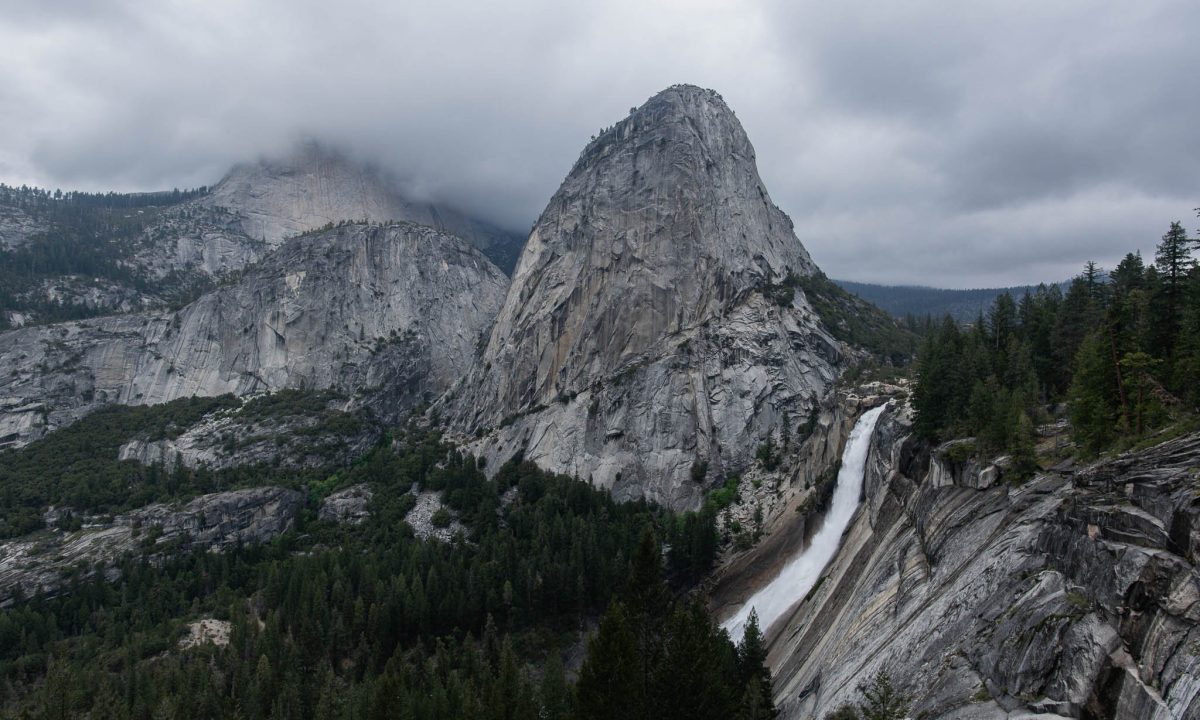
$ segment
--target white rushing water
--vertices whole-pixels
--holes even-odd
[[[741,640],[746,622],[752,610],[757,610],[760,628],[764,631],[810,591],[837,550],[842,536],[858,505],[864,477],[866,460],[874,427],[885,407],[881,406],[865,413],[854,426],[846,444],[831,506],[824,519],[823,525],[813,537],[810,544],[786,564],[775,578],[751,597],[740,610],[722,624],[736,643]]]

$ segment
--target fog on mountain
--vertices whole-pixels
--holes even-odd
[[[768,191],[746,130],[718,92],[685,83],[663,89],[590,139],[526,235],[516,235],[454,207],[410,197],[396,177],[323,143],[305,142],[288,155],[237,164],[213,187],[140,194],[56,192],[0,185],[0,715],[36,718],[775,718],[1200,718],[1200,275],[1187,229],[1166,217],[1153,259],[1134,249],[1111,269],[1080,257],[1080,274],[1064,283],[956,292],[831,281]]]

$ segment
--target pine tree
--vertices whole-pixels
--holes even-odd
[[[635,639],[637,649],[636,662],[639,678],[638,697],[644,699],[640,707],[649,708],[648,702],[644,700],[650,696],[654,665],[658,662],[661,649],[663,628],[669,608],[669,594],[663,579],[661,553],[652,528],[647,526],[631,561],[629,577],[624,597],[629,616],[629,624]]]
[[[1162,283],[1164,314],[1162,318],[1163,328],[1159,338],[1164,343],[1164,357],[1171,357],[1179,331],[1180,312],[1184,291],[1184,281],[1192,265],[1190,253],[1192,243],[1180,222],[1172,222],[1169,230],[1163,237],[1156,251],[1156,262]]]
[[[770,672],[766,665],[766,652],[756,610],[752,611],[747,621],[742,639],[737,648],[737,659],[740,684],[744,688],[738,717],[747,720],[769,720],[777,716],[772,697],[773,693]]]
[[[1130,423],[1130,429],[1137,437],[1143,434],[1146,417],[1151,411],[1149,406],[1152,399],[1146,395],[1152,381],[1150,371],[1158,362],[1145,352],[1138,351],[1124,354],[1119,363],[1127,383],[1130,393],[1129,402],[1131,410],[1129,419]]]
[[[588,643],[587,657],[581,669],[576,687],[578,720],[608,720],[629,711],[629,716],[641,716],[645,714],[645,695],[642,689],[637,644],[623,603],[613,602],[604,616],[597,633]]]
[[[1012,462],[1011,473],[1016,480],[1023,480],[1033,476],[1039,470],[1037,458],[1033,423],[1025,412],[1021,411],[1014,434],[1014,438],[1010,449]]]
[[[1082,277],[1089,296],[1094,300],[1100,299],[1103,270],[1093,261],[1088,260],[1085,264],[1085,268]]]
[[[325,672],[324,677],[313,716],[315,720],[333,720],[337,717],[338,701],[338,694],[336,678],[331,668],[327,667]]]
[[[1010,338],[1017,325],[1017,308],[1011,296],[1007,292],[1001,294],[995,299],[989,312],[987,326],[990,344],[994,352],[998,352],[1006,348]],[[1001,370],[997,374],[1004,374]]]
[[[1177,355],[1171,381],[1173,387],[1191,407],[1195,411],[1200,411],[1200,269],[1193,269],[1187,283],[1181,322],[1181,337],[1177,349]]]
[[[964,390],[958,381],[963,379],[964,367],[962,360],[962,337],[956,323],[947,315],[938,330],[927,339],[918,357],[917,370],[919,382],[913,393],[913,404],[916,414],[914,429],[919,436],[932,440],[937,440],[953,418],[960,414],[972,386],[968,384]]]
[[[1139,251],[1135,253],[1128,253],[1118,264],[1110,276],[1114,295],[1123,296],[1134,290],[1143,288],[1145,283],[1145,266]]]
[[[867,683],[860,685],[859,689],[865,701],[859,705],[863,720],[902,720],[906,718],[910,700],[908,696],[898,691],[895,687],[890,676],[880,671]]]
[[[541,720],[566,720],[570,715],[570,691],[568,687],[560,654],[556,648],[551,651],[544,669],[540,690],[541,712],[540,716]]]
[[[251,700],[246,710],[253,717],[269,717],[274,696],[273,679],[273,672],[268,657],[264,654],[259,656],[251,690]]]
[[[736,685],[736,658],[730,657],[732,667],[726,668],[722,662],[721,645],[729,646],[727,637],[717,629],[703,607],[697,603],[677,606],[667,625],[661,662],[654,668],[652,691],[649,705],[652,710],[648,716],[658,720],[726,720],[735,714],[740,693]]]
[[[1088,336],[1080,348],[1076,359],[1074,376],[1069,395],[1071,421],[1077,443],[1089,453],[1097,453],[1109,444],[1118,432],[1117,421],[1118,409],[1115,403],[1115,373],[1107,340],[1101,332],[1097,331]]]
[[[1075,357],[1086,336],[1097,324],[1100,317],[1101,309],[1083,278],[1076,278],[1071,284],[1064,298],[1055,323],[1053,345],[1056,349],[1054,356],[1055,364],[1062,370],[1056,390],[1060,392],[1065,391],[1069,385],[1071,377],[1070,370],[1073,366]]]

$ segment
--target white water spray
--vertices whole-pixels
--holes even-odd
[[[838,549],[842,535],[857,508],[864,478],[866,460],[874,427],[885,407],[881,406],[865,413],[856,423],[849,437],[844,451],[831,506],[824,519],[823,524],[806,548],[786,564],[776,577],[752,596],[737,612],[722,624],[736,643],[743,637],[745,624],[752,610],[757,610],[759,623],[764,632],[790,608],[806,596],[815,584],[826,566]]]

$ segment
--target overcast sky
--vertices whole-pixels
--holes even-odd
[[[687,82],[717,89],[739,116],[757,149],[761,174],[774,200],[795,220],[797,234],[829,275],[861,281],[963,287],[1017,284],[1070,277],[1089,258],[1108,266],[1131,247],[1149,253],[1172,219],[1195,231],[1200,189],[1200,2],[1150,0],[797,2],[690,0],[608,0],[596,4],[558,0],[459,1],[155,0],[0,0],[0,181],[66,188],[140,190],[214,183],[233,162],[283,151],[300,136],[336,142],[402,176],[415,194],[449,202],[510,227],[527,230],[592,134],[670,83]]]

